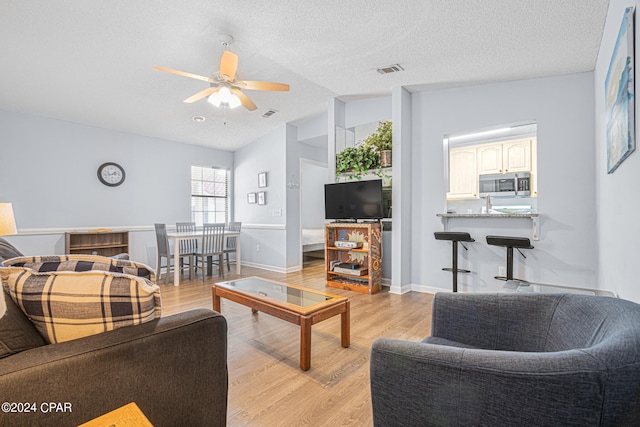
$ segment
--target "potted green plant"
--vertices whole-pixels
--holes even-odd
[[[392,121],[383,121],[379,123],[377,130],[366,138],[363,145],[372,147],[378,151],[380,159],[380,166],[385,167],[390,167],[392,164],[391,152],[392,153]]]
[[[344,150],[336,155],[336,176],[346,173],[352,173],[355,178],[360,180],[367,171],[379,167],[379,154],[374,147],[365,145],[364,144],[356,147],[348,147]]]

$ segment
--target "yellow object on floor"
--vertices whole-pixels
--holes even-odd
[[[135,403],[133,402],[121,407],[81,425],[78,427],[153,427],[153,426]]]

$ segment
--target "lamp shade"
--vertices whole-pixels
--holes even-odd
[[[240,100],[237,96],[236,94],[232,93],[229,100],[229,107],[232,109],[237,107],[241,105],[241,101]]]
[[[16,234],[17,230],[13,210],[11,203],[2,202],[0,205],[0,235],[7,235]]]

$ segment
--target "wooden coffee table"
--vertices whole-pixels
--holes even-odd
[[[345,297],[329,294],[299,286],[277,282],[257,277],[250,277],[242,279],[215,283],[212,288],[213,304],[213,310],[220,312],[221,308],[220,298],[225,298],[251,308],[253,313],[260,311],[300,326],[300,368],[305,371],[309,369],[311,364],[311,326],[339,314],[341,315],[341,341],[342,347],[350,347],[350,301]]]

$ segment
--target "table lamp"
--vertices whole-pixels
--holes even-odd
[[[17,233],[17,230],[13,211],[12,204],[4,202],[0,204],[0,236],[15,234]],[[5,315],[6,310],[5,295],[1,288],[0,290],[0,318]]]
[[[5,202],[0,202],[0,236],[16,234],[17,230],[13,211],[12,204]]]

